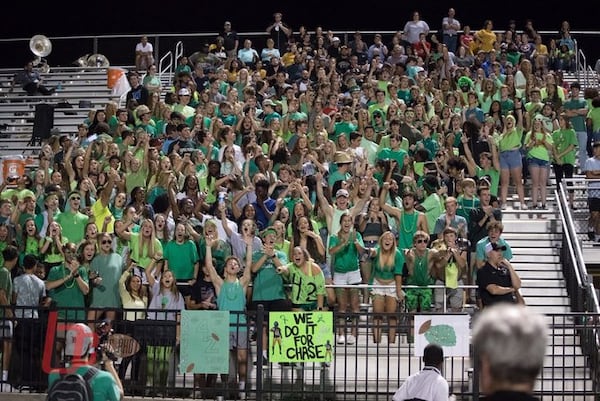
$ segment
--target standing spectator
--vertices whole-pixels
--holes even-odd
[[[442,233],[442,238],[437,239],[432,247],[437,250],[434,259],[432,274],[435,280],[435,285],[446,287],[434,289],[435,307],[436,311],[445,312],[449,307],[451,311],[458,312],[462,310],[463,302],[463,277],[466,271],[467,258],[466,257],[466,249],[460,246],[457,240],[458,239],[457,230],[452,227],[446,227]]]
[[[224,26],[223,32],[221,34],[224,40],[223,45],[225,49],[226,54],[229,59],[236,57],[238,50],[239,42],[238,35],[236,31],[232,30],[232,26],[230,21],[225,21]]]
[[[455,9],[451,7],[448,11],[448,16],[443,18],[442,23],[442,32],[443,44],[447,47],[449,52],[454,53],[456,52],[457,45],[458,39],[458,32],[461,27],[460,22],[455,18]]]
[[[11,276],[11,271],[17,265],[18,259],[18,250],[14,245],[9,245],[2,250],[3,264],[0,268],[0,321],[2,325],[3,337],[1,342],[3,346],[2,359],[2,379],[0,383],[0,389],[3,391],[12,391],[11,387],[8,383],[8,374],[11,357],[12,348],[13,326],[13,312],[11,306],[13,299],[13,284]]]
[[[444,361],[443,348],[437,344],[431,343],[423,349],[423,361],[424,367],[421,371],[411,375],[406,380],[393,396],[393,401],[416,400],[441,401],[448,401],[449,387],[448,383],[441,373],[441,369]]]
[[[149,92],[147,88],[141,83],[140,75],[136,71],[132,71],[128,73],[128,78],[131,89],[127,92],[126,97],[126,102],[128,105],[131,100],[135,100],[137,105],[144,105],[148,106],[150,98]]]
[[[339,227],[341,228],[330,237],[329,246],[329,253],[332,259],[334,284],[340,286],[336,291],[336,298],[338,301],[338,312],[340,316],[340,320],[338,326],[338,332],[337,343],[351,345],[355,344],[358,332],[358,328],[356,324],[356,318],[352,318],[351,332],[346,336],[346,314],[349,308],[351,313],[356,314],[360,313],[359,294],[358,288],[352,288],[353,285],[360,284],[362,280],[358,261],[359,255],[365,251],[364,244],[361,235],[353,227],[354,217],[349,213],[342,213],[339,219]]]
[[[558,119],[560,128],[552,133],[552,139],[553,147],[552,152],[553,160],[552,165],[555,175],[556,184],[558,188],[563,178],[569,179],[573,177],[574,168],[576,163],[576,149],[578,144],[578,140],[576,134],[571,125],[568,118],[565,113],[561,113]],[[569,192],[569,201],[572,209],[574,205],[574,193],[571,189]],[[567,185],[572,187],[572,182],[568,182]]]
[[[585,121],[588,111],[588,107],[586,101],[580,98],[580,92],[581,86],[579,82],[573,82],[570,86],[570,95],[563,105],[563,109],[572,127],[576,131],[578,146],[577,156],[578,166],[581,172],[587,159],[587,133]]]
[[[49,271],[46,282],[46,287],[48,294],[56,303],[56,305],[59,309],[58,316],[60,320],[73,322],[76,321],[85,321],[86,317],[85,310],[85,297],[89,292],[88,271],[82,266],[81,266],[76,254],[76,246],[72,243],[67,243],[62,248],[61,252],[64,256],[64,262],[55,266]],[[62,308],[70,308],[67,310]]]
[[[474,323],[472,341],[474,352],[474,360],[482,367],[480,380],[481,386],[480,390],[486,395],[481,401],[491,401],[509,398],[527,401],[538,401],[539,399],[531,395],[534,387],[536,378],[542,369],[547,349],[547,330],[544,317],[532,311],[532,308],[519,307],[511,305],[499,305],[485,309]]]
[[[588,184],[588,204],[590,215],[588,222],[588,236],[590,240],[600,244],[600,182],[590,181]],[[587,159],[584,169],[587,179],[600,179],[600,142],[597,141],[592,144],[593,150],[593,157]]]
[[[292,29],[282,22],[282,13],[277,12],[273,14],[274,21],[266,28],[266,32],[270,35],[270,37],[273,41],[276,48],[282,53],[287,49],[288,41],[292,33]]]
[[[434,280],[431,274],[434,251],[427,247],[430,239],[429,235],[423,231],[417,231],[413,236],[413,247],[405,251],[406,269],[406,285],[411,286],[419,286],[423,288],[408,288],[406,291],[406,306],[409,312],[426,312],[430,311],[432,302],[432,289],[427,287],[433,284]]]
[[[265,316],[268,320],[269,312],[274,311],[290,311],[290,306],[284,288],[283,278],[279,273],[279,269],[288,262],[287,256],[281,251],[275,250],[275,241],[277,233],[271,226],[262,232],[263,245],[263,249],[257,252],[253,252],[251,269],[255,276],[253,283],[252,300],[251,309],[256,311],[261,303],[264,307]],[[268,362],[267,358],[268,342],[267,327],[271,327],[267,320],[263,326],[263,347],[262,362],[265,366]]]
[[[211,250],[214,237],[208,237],[206,241],[206,268],[216,291],[218,309],[235,313],[230,313],[230,325],[229,348],[235,355],[237,376],[238,374],[239,399],[245,399],[245,388],[247,373],[248,339],[245,311],[246,303],[246,295],[251,279],[251,268],[245,268],[240,278],[240,272],[242,264],[238,258],[233,255],[226,259],[223,278],[218,274],[212,262]],[[245,264],[250,266],[253,255],[252,243],[247,243]]]
[[[308,311],[323,310],[326,296],[324,275],[317,263],[314,262],[307,249],[300,246],[295,246],[291,252],[291,262],[278,269],[280,273],[291,286],[290,297],[293,311]]]
[[[445,213],[441,214],[436,221],[434,232],[434,234],[439,235],[446,229],[451,227],[457,230],[458,237],[466,238],[468,231],[468,222],[463,216],[457,215],[458,203],[457,198],[450,196],[445,199]]]
[[[16,307],[15,314],[17,321],[14,332],[15,346],[15,351],[21,358],[19,383],[28,386],[40,386],[39,381],[43,376],[41,364],[43,349],[43,341],[45,328],[40,318],[38,311],[40,307],[49,307],[49,301],[41,301],[47,299],[45,285],[42,279],[35,275],[35,269],[38,263],[34,255],[28,254],[23,257],[23,274],[15,277],[13,285],[13,302]]]
[[[135,65],[138,72],[147,70],[149,66],[154,65],[153,45],[149,42],[147,36],[142,36],[140,42],[136,45],[135,50]]]
[[[418,11],[414,11],[412,15],[412,20],[408,21],[405,25],[403,31],[405,41],[410,45],[413,45],[419,41],[419,36],[421,33],[425,33],[425,35],[428,35],[430,29],[428,25],[424,20],[420,20],[420,14]]]
[[[401,250],[397,247],[395,235],[390,231],[386,231],[379,238],[377,248],[368,248],[369,256],[375,256],[372,265],[372,274],[368,283],[375,286],[371,291],[372,296],[373,310],[375,314],[373,325],[373,342],[379,344],[381,341],[383,316],[377,314],[385,313],[388,317],[388,344],[394,344],[396,339],[396,334],[397,320],[395,316],[398,308],[398,303],[403,303],[405,295],[402,289],[402,283],[404,272],[403,254]],[[389,287],[385,288],[384,285]]]
[[[504,258],[502,252],[507,250],[506,246],[499,245],[490,241],[485,247],[485,251],[487,260],[483,267],[477,271],[477,284],[482,306],[483,308],[502,302],[517,303],[517,295],[521,286],[521,281],[510,262]]]

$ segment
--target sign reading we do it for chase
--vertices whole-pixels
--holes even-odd
[[[331,362],[334,343],[333,312],[314,311],[316,312],[269,312],[269,342],[268,359],[272,362]]]

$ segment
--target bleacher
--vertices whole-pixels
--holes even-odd
[[[107,85],[107,68],[85,67],[57,67],[51,69],[49,73],[43,75],[43,84],[49,88],[56,88],[55,93],[47,96],[41,95],[28,96],[24,90],[18,85],[12,88],[12,79],[19,69],[6,69],[0,70],[0,156],[20,154],[28,155],[35,154],[40,150],[39,141],[32,141],[36,105],[41,104],[48,104],[54,106],[54,121],[52,135],[64,133],[72,134],[77,132],[77,125],[86,119],[90,111],[104,108],[107,102],[111,100],[120,101],[119,96],[113,95]]]

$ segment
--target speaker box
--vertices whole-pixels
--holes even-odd
[[[47,139],[51,136],[51,131],[54,125],[54,105],[41,103],[35,106],[35,113],[33,131],[33,137],[40,140]]]

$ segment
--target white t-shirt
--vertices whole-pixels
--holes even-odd
[[[147,42],[145,45],[141,42],[139,42],[136,46],[135,51],[137,52],[139,51],[145,53],[153,53],[153,46],[151,43]]]
[[[393,397],[393,401],[401,401],[411,399],[421,399],[431,401],[447,401],[449,394],[449,387],[447,382],[436,368],[426,367],[423,370],[408,377],[402,385],[396,392]]]

